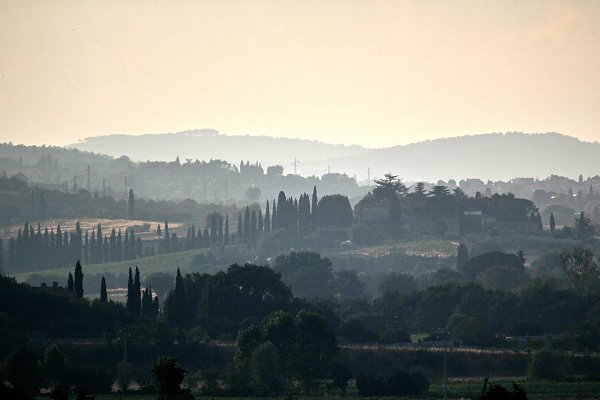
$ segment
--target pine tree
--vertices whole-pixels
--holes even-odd
[[[74,284],[73,275],[69,271],[67,286],[68,291],[74,293]]]
[[[100,298],[100,303],[105,304],[107,303],[108,299],[107,295],[107,291],[105,278],[103,275],[101,279]]]
[[[74,280],[74,291],[76,298],[83,298],[84,289],[83,288],[83,276],[82,267],[79,260],[78,260],[75,267]]]
[[[130,189],[129,193],[128,204],[128,219],[131,220],[135,218],[135,214],[134,195],[133,189]]]
[[[551,234],[554,235],[555,231],[555,226],[556,226],[554,214],[552,212],[550,216],[550,220],[549,222]]]

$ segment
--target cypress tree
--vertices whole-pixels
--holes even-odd
[[[171,322],[176,326],[181,326],[184,324],[184,320],[186,311],[186,305],[185,292],[183,280],[179,267],[177,270],[175,286],[174,299],[174,310],[169,309],[170,314],[169,314],[172,319]]]
[[[110,238],[109,255],[110,261],[117,261],[116,252],[117,254],[117,241],[115,228],[112,228]]]
[[[203,246],[204,248],[208,248],[210,245],[210,240],[208,228],[205,226],[203,233]]]
[[[160,238],[162,237],[161,228],[160,224],[158,224],[157,227],[156,236]]]
[[[164,251],[167,253],[169,253],[171,249],[170,240],[171,239],[170,237],[168,225],[168,223],[165,219],[164,230]]]
[[[129,240],[129,235],[127,229],[125,232],[125,237],[123,243],[123,260],[129,260],[130,258],[130,254],[129,249],[130,251]]]
[[[153,302],[153,315],[155,318],[159,316],[160,307],[159,304],[159,300],[158,296],[155,296]]]
[[[242,220],[241,213],[238,213],[238,218],[237,235],[238,239],[240,242],[243,238],[244,237],[243,232],[243,225]]]
[[[223,228],[223,219],[221,214],[219,214],[215,216],[218,228],[217,229],[217,243],[223,245],[224,241],[223,235],[224,237]]]
[[[252,210],[250,222],[250,234],[252,237],[256,237],[257,231],[257,218],[256,211],[254,210]]]
[[[243,230],[244,238],[248,238],[250,234],[250,225],[251,227],[250,214],[249,208],[247,205],[244,216],[244,221]]]
[[[194,225],[191,226],[190,245],[191,247],[189,248],[197,248],[196,235],[195,229]]]
[[[133,297],[134,295],[133,311],[136,315],[140,315],[141,313],[141,290],[140,273],[138,268],[136,265],[135,269],[135,273],[133,285]]]
[[[263,228],[264,232],[269,233],[271,230],[271,222],[270,213],[269,202],[267,199],[266,208],[264,219],[264,226]]]
[[[105,278],[103,275],[101,279],[100,298],[100,303],[105,304],[107,303],[108,299],[107,295],[107,291]]]
[[[116,254],[116,260],[119,261],[123,260],[123,241],[120,227],[117,235]]]
[[[552,236],[555,232],[555,226],[556,226],[554,214],[552,213],[551,213],[550,217],[550,221],[549,223]]]
[[[258,233],[260,234],[262,233],[264,228],[263,223],[263,219],[262,210],[259,209],[258,212],[258,220],[257,225]]]
[[[134,194],[133,189],[130,189],[129,193],[128,204],[128,219],[131,220],[135,218],[135,213],[134,198]]]
[[[103,244],[102,239],[103,237],[101,225],[102,224],[98,223],[97,228],[96,234],[97,248],[96,252],[97,256],[97,262],[102,264],[103,260]]]
[[[271,223],[271,232],[272,232],[276,231],[279,227],[278,228],[277,213],[277,206],[274,198],[272,204]]]
[[[134,312],[134,292],[133,277],[131,268],[129,268],[129,271],[127,287],[127,298],[126,307],[129,312],[132,313]]]
[[[210,244],[215,244],[218,240],[218,238],[217,229],[218,231],[216,213],[212,213],[209,221],[210,227]]]
[[[136,240],[133,229],[131,229],[130,234],[129,247],[130,245],[130,257],[131,259],[135,259],[137,257]]]
[[[316,185],[315,185],[313,189],[312,200],[311,218],[312,222],[312,227],[313,231],[317,229],[318,225],[318,201]]]
[[[289,227],[289,223],[288,202],[284,192],[280,191],[278,195],[277,202],[277,229],[286,229]]]
[[[224,238],[223,242],[225,246],[229,245],[230,240],[229,233],[229,228],[228,213],[225,218],[225,223]]]
[[[82,267],[79,260],[78,260],[75,267],[74,280],[74,291],[76,298],[83,298],[83,292],[84,294],[83,285],[83,276]]]
[[[465,265],[469,258],[468,249],[466,245],[462,243],[460,243],[457,249],[457,268],[461,268]]]
[[[89,241],[88,230],[86,230],[85,234],[84,243],[83,258],[86,265],[89,265],[90,263],[90,248]]]
[[[73,275],[69,271],[68,278],[67,287],[68,291],[75,293],[74,292],[74,286]]]

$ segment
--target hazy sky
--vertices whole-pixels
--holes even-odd
[[[409,143],[425,139],[497,131],[560,132],[588,140],[600,140],[600,1],[458,1],[369,1],[365,0],[257,1],[7,1],[0,1],[0,141],[33,144],[68,144],[87,136],[117,133],[157,133],[209,127],[225,133],[300,137],[339,143],[354,143],[375,147]]]

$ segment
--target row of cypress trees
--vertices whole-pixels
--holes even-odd
[[[110,235],[103,235],[101,223],[89,234],[88,230],[83,232],[78,220],[73,231],[63,231],[59,224],[56,229],[46,227],[42,230],[41,225],[37,224],[37,230],[26,221],[23,228],[19,228],[16,238],[11,236],[8,243],[8,264],[15,269],[40,270],[67,265],[76,260],[82,260],[86,264],[94,264],[134,259],[143,256],[143,247],[141,238],[136,237],[133,229],[127,229],[123,235],[119,228],[118,232],[113,228]]]

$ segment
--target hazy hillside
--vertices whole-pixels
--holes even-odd
[[[408,145],[379,149],[368,149],[358,146],[334,145],[315,141],[259,136],[239,136],[219,135],[217,131],[204,129],[177,133],[135,136],[117,135],[88,138],[70,147],[116,156],[125,154],[134,160],[164,160],[171,161],[178,155],[182,162],[186,159],[223,159],[236,164],[240,159],[257,160],[265,166],[278,163],[286,167],[286,173],[292,172],[294,158],[298,158],[298,172],[303,175],[320,175],[328,170],[357,176],[359,181],[367,180],[367,168],[371,168],[371,176],[382,176],[385,172],[392,171],[410,181],[416,180],[461,179],[472,177],[495,180],[506,180],[518,177],[535,177],[544,178],[552,174],[576,177],[580,174],[591,176],[600,174],[600,144],[581,141],[575,138],[555,133],[530,134],[516,133],[496,133],[431,140]]]
[[[315,168],[323,168],[329,165],[336,171],[343,171],[350,175],[356,174],[359,180],[366,179],[367,167],[371,167],[371,176],[381,176],[386,172],[391,171],[409,180],[425,180],[477,178],[495,180],[506,180],[518,177],[534,177],[545,178],[552,174],[558,174],[575,178],[581,173],[585,177],[600,174],[600,144],[581,141],[575,138],[555,133],[534,134],[512,133],[493,133],[487,134],[441,139],[382,149],[378,149],[350,157],[339,157],[315,163]]]
[[[173,161],[178,155],[182,162],[186,159],[198,160],[221,159],[234,163],[242,159],[247,160],[258,160],[265,166],[278,163],[287,167],[292,166],[294,158],[302,161],[302,167],[309,161],[334,157],[351,156],[368,150],[359,146],[334,145],[316,141],[260,136],[220,135],[217,131],[209,129],[202,129],[176,133],[154,134],[136,136],[124,135],[116,135],[91,137],[70,146],[77,149],[102,153],[118,157],[125,154],[135,161],[155,160],[160,161]]]

